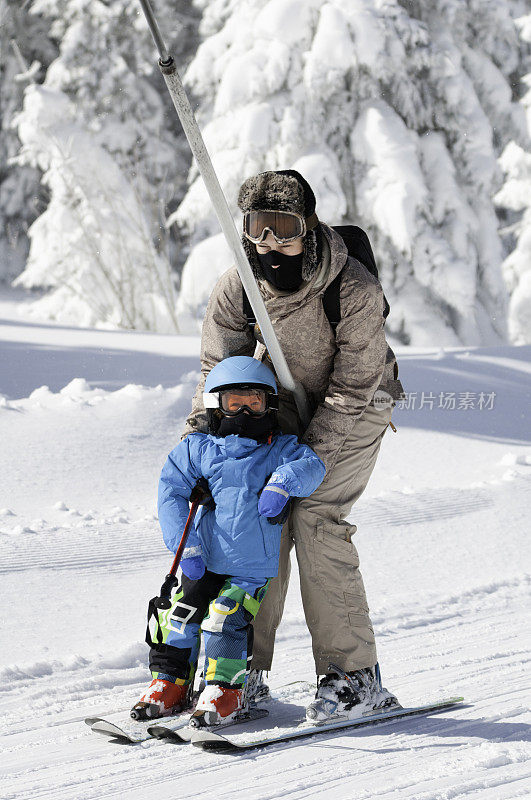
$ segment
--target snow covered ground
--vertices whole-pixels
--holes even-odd
[[[162,543],[154,511],[158,471],[179,435],[197,375],[199,339],[77,329],[27,322],[0,303],[0,561],[1,585],[0,681],[2,744],[1,798],[89,799],[96,798],[202,798],[378,800],[446,800],[465,797],[498,800],[531,796],[529,685],[529,630],[531,441],[529,428],[531,348],[400,349],[399,361],[411,408],[395,410],[397,433],[387,432],[372,481],[352,515],[376,632],[384,682],[406,705],[462,694],[468,705],[460,710],[365,731],[329,735],[232,758],[151,741],[136,747],[115,746],[89,732],[82,718],[111,710],[128,709],[149,680],[143,639],[146,602],[157,591],[171,560]],[[298,679],[313,680],[313,664],[295,574],[278,640],[271,687]]]

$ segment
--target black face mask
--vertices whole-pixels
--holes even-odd
[[[273,431],[274,423],[270,412],[258,418],[241,411],[233,416],[228,417],[224,416],[221,420],[216,434],[222,437],[230,435],[237,435],[242,436],[260,441],[266,441],[269,436]]]
[[[299,288],[302,282],[302,268],[304,253],[296,255],[289,255],[273,250],[264,254],[256,253],[265,279],[274,285],[277,289],[294,292]],[[275,270],[272,265],[279,265]]]

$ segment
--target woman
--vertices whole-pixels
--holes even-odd
[[[337,713],[352,715],[397,701],[381,688],[374,637],[357,553],[351,538],[357,528],[344,521],[356,500],[360,497],[371,475],[385,430],[390,422],[393,401],[402,395],[395,358],[384,337],[384,299],[380,282],[358,261],[348,256],[347,247],[339,234],[317,219],[315,195],[305,179],[294,170],[264,172],[243,182],[237,203],[244,214],[244,248],[293,377],[304,385],[314,412],[308,428],[303,432],[291,394],[281,390],[279,400],[279,420],[283,433],[296,433],[316,452],[326,465],[326,478],[311,497],[294,501],[283,531],[278,578],[273,582],[255,621],[255,646],[249,688],[256,687],[257,697],[265,693],[260,674],[271,667],[275,634],[281,619],[290,572],[289,551],[295,545],[305,617],[311,634],[317,676],[323,676],[307,713],[311,720],[322,720]],[[197,389],[184,434],[208,428],[202,398],[205,377],[215,364],[229,355],[249,355],[268,360],[258,327],[249,325],[245,314],[243,288],[235,266],[223,274],[213,290],[203,323],[201,357],[203,376]],[[323,293],[340,273],[340,320],[334,333],[323,308]],[[373,403],[376,391],[385,402]]]

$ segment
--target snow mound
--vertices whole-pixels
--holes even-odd
[[[43,410],[62,410],[96,406],[103,404],[114,408],[128,405],[132,402],[156,402],[162,399],[176,401],[182,400],[184,405],[189,406],[190,390],[195,387],[198,376],[195,372],[184,377],[184,383],[173,387],[165,388],[160,385],[151,387],[135,384],[128,384],[115,391],[109,391],[99,388],[92,388],[86,380],[78,378],[72,380],[58,392],[52,392],[46,384],[37,388],[26,398],[14,400],[3,399],[0,409],[7,412],[13,410],[28,413]]]

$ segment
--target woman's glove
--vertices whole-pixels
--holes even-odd
[[[205,564],[201,556],[201,546],[197,547],[189,547],[185,548],[180,564],[183,574],[191,580],[198,580],[205,574]]]
[[[288,502],[291,496],[282,482],[275,482],[274,475],[265,486],[260,496],[258,504],[258,510],[261,515],[267,518],[271,522],[275,524],[280,524],[286,521],[289,511]]]

